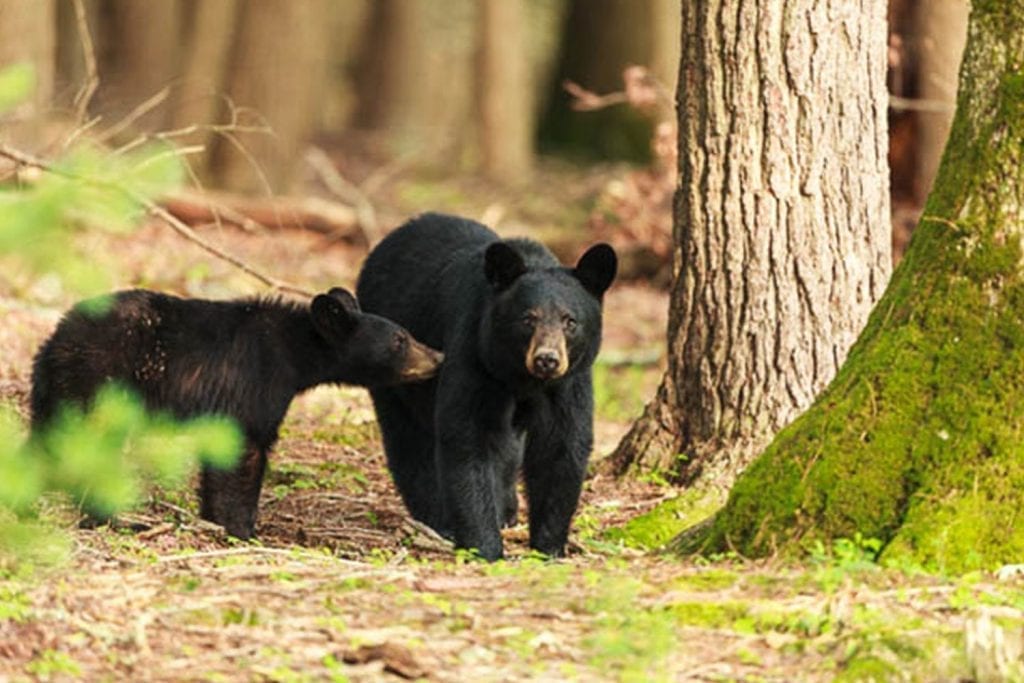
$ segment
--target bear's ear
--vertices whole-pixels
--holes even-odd
[[[338,301],[347,310],[351,312],[360,312],[360,307],[354,295],[346,289],[339,287],[333,287],[326,294]]]
[[[355,298],[346,290],[339,288],[334,288],[326,294],[317,295],[311,302],[310,313],[314,326],[321,335],[330,339],[337,339],[348,335],[356,325],[359,309]]]
[[[584,253],[578,262],[573,272],[574,275],[590,293],[600,299],[614,280],[617,270],[617,257],[612,247],[604,243],[600,243],[593,246]]]
[[[488,247],[485,253],[485,275],[489,283],[496,289],[500,291],[508,287],[527,270],[521,255],[509,245],[503,242],[495,242]]]

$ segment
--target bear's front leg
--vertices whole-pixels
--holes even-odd
[[[437,446],[439,467],[447,521],[453,532],[456,548],[476,549],[485,560],[494,561],[503,557],[503,549],[498,520],[498,509],[494,494],[494,471],[484,439],[474,428],[466,431],[442,429]]]
[[[200,479],[200,515],[203,519],[222,525],[229,535],[244,540],[250,539],[254,533],[259,496],[267,461],[266,450],[250,446],[245,450],[238,465],[231,469],[218,469],[208,466],[203,467]]]
[[[589,376],[580,378],[553,396],[547,396],[535,410],[528,430],[524,461],[524,476],[529,507],[529,523],[530,547],[552,557],[563,556],[568,537],[571,521],[577,507],[593,442],[593,400]]]
[[[512,403],[488,386],[482,386],[466,376],[446,370],[440,382],[435,423],[437,438],[435,448],[447,526],[453,531],[456,547],[477,550],[484,559],[493,561],[504,557],[499,520],[499,502],[496,498],[496,470],[502,469],[499,462],[502,456],[516,452],[517,437],[511,426]]]

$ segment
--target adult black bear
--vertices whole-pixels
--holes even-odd
[[[389,469],[411,515],[454,539],[458,547],[476,549],[488,561],[503,557],[500,527],[514,521],[517,511],[515,479],[521,466],[529,500],[530,547],[552,556],[562,555],[580,493],[592,444],[593,402],[591,368],[601,342],[602,296],[614,278],[617,262],[613,248],[601,243],[588,250],[574,268],[564,268],[543,245],[524,239],[502,240],[482,224],[452,216],[428,214],[415,218],[389,235],[371,252],[360,275],[356,293],[365,309],[397,321],[426,343],[445,352],[445,362],[436,378],[419,385],[370,389],[382,432]]]
[[[166,411],[181,419],[209,414],[233,417],[245,437],[245,450],[238,465],[231,470],[203,469],[200,486],[201,517],[224,526],[229,534],[245,540],[253,535],[260,489],[268,455],[291,400],[299,392],[323,383],[388,384],[425,379],[435,374],[443,356],[412,338],[404,328],[379,316],[363,313],[348,290],[336,288],[315,297],[309,305],[270,300],[212,301],[180,298],[144,290],[123,291],[112,295],[107,303],[88,302],[69,311],[37,353],[34,363],[31,402],[33,432],[43,429],[66,401],[86,407],[102,385],[113,380],[138,392],[149,410]]]

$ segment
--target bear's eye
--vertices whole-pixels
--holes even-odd
[[[399,333],[395,335],[393,339],[392,346],[395,351],[401,351],[407,347],[408,341],[405,335]]]
[[[538,316],[533,313],[528,313],[522,317],[522,323],[526,326],[533,327],[537,324],[538,320]]]
[[[563,316],[563,323],[565,330],[569,332],[573,332],[577,328],[578,324],[576,320],[570,316]]]

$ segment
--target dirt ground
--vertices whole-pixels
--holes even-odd
[[[53,567],[9,566],[0,572],[0,680],[267,681],[610,681],[1003,680],[1019,673],[1024,585],[1017,579],[977,576],[951,580],[871,565],[853,545],[802,566],[748,562],[734,556],[695,561],[627,548],[607,533],[679,493],[655,480],[624,482],[596,476],[587,481],[567,559],[547,562],[527,552],[525,523],[506,531],[507,561],[489,565],[470,560],[409,520],[387,475],[369,398],[360,388],[320,388],[296,400],[284,426],[260,500],[259,542],[237,544],[197,517],[193,490],[155,491],[148,505],[123,516],[115,528],[77,529],[74,516],[56,501],[49,516],[64,527],[71,546],[67,560]],[[664,292],[634,282],[616,285],[607,297],[604,365],[598,374],[596,458],[609,452],[656,388],[662,369],[667,303]],[[118,263],[114,286],[141,285],[196,296],[221,297],[260,292],[251,280],[156,224],[129,236],[92,235],[81,247]],[[8,270],[0,279],[0,400],[24,412],[32,353],[73,298],[52,281]],[[249,232],[226,228],[206,233],[254,266],[309,289],[352,285],[364,251],[310,232]]]

